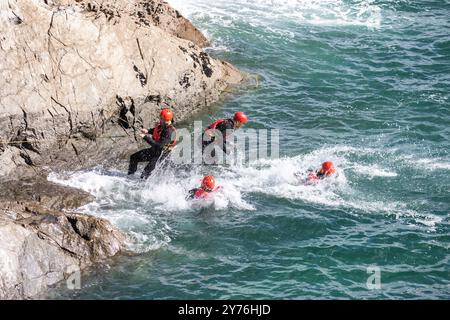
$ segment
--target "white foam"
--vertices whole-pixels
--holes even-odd
[[[273,160],[260,160],[253,163],[248,168],[240,167],[233,168],[228,172],[224,172],[223,176],[243,192],[249,192],[262,193],[271,196],[293,200],[299,200],[309,203],[338,208],[361,211],[370,214],[384,214],[388,216],[392,215],[399,219],[412,219],[417,223],[427,226],[433,227],[438,223],[442,222],[442,218],[430,213],[424,213],[416,210],[404,202],[387,200],[388,196],[379,200],[374,199],[374,195],[359,192],[347,183],[346,171],[352,171],[371,177],[389,178],[397,176],[397,173],[383,168],[378,165],[354,162],[356,160],[351,160],[355,155],[382,158],[383,154],[379,150],[371,148],[358,148],[344,145],[344,146],[325,147],[306,154],[290,158],[289,157]],[[304,180],[307,176],[308,169],[318,169],[322,161],[333,161],[338,169],[335,176],[312,185],[305,185]],[[300,173],[300,179],[295,176],[296,171]],[[387,153],[392,152],[392,156],[396,157],[394,151],[387,151]]]
[[[96,197],[95,201],[84,206],[78,209],[78,211],[98,216],[106,219],[119,228],[127,233],[130,238],[129,248],[134,251],[139,252],[144,252],[158,248],[172,241],[170,235],[171,231],[170,228],[165,222],[149,213],[142,199],[142,192],[143,184],[136,180],[128,179],[118,172],[105,172],[98,169],[91,170],[93,171],[71,173],[60,175],[53,173],[49,175],[48,180],[65,185],[79,188],[90,193]]]
[[[450,170],[450,162],[446,160],[442,159],[443,160],[435,159],[419,159],[415,160],[411,159],[410,162],[415,165],[423,169],[428,170]]]
[[[199,186],[203,175],[194,171],[186,175],[179,175],[175,177],[174,171],[170,169],[166,170],[157,169],[155,174],[146,181],[141,181],[137,179],[131,179],[118,171],[104,171],[99,168],[89,171],[60,174],[51,173],[47,179],[54,182],[81,189],[90,193],[97,198],[94,202],[82,207],[79,211],[108,219],[112,224],[125,231],[133,241],[130,245],[130,249],[138,252],[142,252],[155,249],[167,244],[171,241],[172,230],[164,220],[164,216],[208,208],[212,210],[223,210],[227,208],[234,208],[243,211],[256,209],[244,200],[240,191],[225,180],[217,179],[217,184],[222,187],[214,196],[210,197],[210,201],[190,201],[185,199],[189,189]]]
[[[233,208],[244,214],[255,209],[255,204],[247,200],[252,194],[259,193],[269,196],[336,208],[347,209],[347,212],[392,215],[408,223],[413,222],[433,228],[443,219],[431,213],[418,211],[414,204],[390,200],[388,195],[363,193],[347,181],[347,175],[354,174],[372,178],[386,179],[396,177],[397,173],[382,167],[383,163],[387,162],[389,166],[396,165],[400,167],[413,163],[417,166],[434,167],[449,169],[445,162],[434,159],[415,159],[406,155],[399,155],[396,150],[380,150],[373,148],[361,148],[343,145],[331,146],[327,146],[302,155],[277,159],[262,159],[254,162],[247,166],[237,165],[226,167],[207,167],[207,174],[213,174],[221,188],[209,201],[189,201],[184,199],[191,188],[198,187],[205,172],[196,167],[187,171],[172,169],[159,169],[145,182],[135,179],[131,179],[124,174],[117,171],[104,171],[100,169],[64,174],[50,174],[48,180],[84,190],[96,196],[96,201],[81,208],[84,212],[104,217],[129,234],[134,239],[132,249],[140,252],[157,248],[170,242],[173,233],[165,217],[206,209],[211,212]],[[316,184],[310,185],[303,184],[308,171],[318,169],[323,161],[332,161],[337,168],[337,174]],[[382,160],[382,163],[369,163]]]
[[[219,24],[223,27],[228,27],[235,21],[243,22],[258,27],[268,27],[270,31],[274,31],[279,34],[289,36],[290,31],[285,23],[318,25],[323,26],[362,26],[370,28],[377,28],[381,26],[382,17],[381,8],[372,0],[365,0],[351,3],[341,0],[257,0],[253,1],[239,0],[217,0],[213,2],[205,0],[169,0],[168,2],[185,16],[204,25],[210,24],[215,25]]]
[[[369,178],[376,177],[396,177],[398,173],[387,170],[388,169],[381,168],[377,165],[363,165],[356,164],[353,168],[354,171],[360,174],[362,174],[371,177]]]

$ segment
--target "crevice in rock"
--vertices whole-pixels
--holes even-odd
[[[128,120],[127,116],[128,110],[124,101],[121,97],[117,95],[116,98],[116,103],[119,107],[119,114],[118,123],[121,127],[125,129],[129,129],[131,127]]]
[[[80,256],[74,252],[68,249],[63,246],[59,246],[62,250],[66,252],[71,256],[75,258],[80,258]]]
[[[134,99],[130,98],[131,103],[129,108],[129,112],[131,113],[133,121],[131,125],[131,127],[133,130],[133,132],[136,140],[136,130],[137,130],[135,125],[136,123],[136,109],[134,101]]]
[[[41,155],[40,151],[31,144],[31,142],[26,141],[26,138],[18,138],[20,139],[24,139],[23,141],[19,142],[18,141],[19,146],[16,146],[20,149],[24,151],[25,151],[25,149],[33,152],[39,155]],[[29,158],[31,159],[28,155],[27,153],[27,158]]]
[[[152,67],[150,71],[150,76],[154,75],[153,74],[153,71],[155,67],[156,63],[154,57],[152,57]]]
[[[47,37],[48,35],[47,42],[47,51],[49,54],[50,58],[52,62],[54,61],[51,50],[51,37],[52,39],[51,33],[51,29],[53,26],[53,21],[55,12],[52,12],[51,18],[49,23],[49,27],[47,31]],[[52,69],[53,79],[55,79],[55,71],[52,63],[51,65]]]
[[[33,162],[30,156],[25,152],[20,152],[19,154],[21,158],[25,161],[26,164],[32,166],[33,164]]]
[[[140,43],[138,38],[136,38],[137,45],[139,50],[140,55],[143,61],[145,62],[144,56],[141,48]]]
[[[23,19],[22,19],[13,11],[11,11],[12,13],[15,17],[10,19],[13,24],[18,25],[22,24],[23,23]]]
[[[57,101],[52,95],[51,100],[61,107],[66,111],[68,115],[68,119],[70,127],[70,131],[69,135],[73,133],[73,125],[71,113],[65,106],[58,101]]]
[[[142,87],[144,87],[147,83],[147,76],[142,73],[135,64],[134,66],[133,64],[133,69],[136,73],[136,78],[139,79],[140,82]]]
[[[50,81],[47,75],[46,74],[42,74],[40,75],[43,80],[44,81],[48,83]]]
[[[81,164],[82,163],[83,163],[81,159],[80,160],[79,152],[73,143],[71,143],[71,145],[74,151],[76,156]]]
[[[161,95],[149,95],[145,98],[144,103],[149,102],[157,102],[155,103],[160,104],[162,101]]]
[[[25,110],[21,107],[21,109],[23,113],[23,118],[25,126],[24,130],[26,130],[28,127],[27,114]]]
[[[11,132],[14,132],[15,131],[15,127],[13,121],[13,116],[9,116],[10,124],[11,128]]]
[[[95,67],[86,59],[79,53],[78,49],[75,49],[76,52],[79,57],[85,62],[93,69],[95,69]]]
[[[84,234],[82,234],[77,226],[77,219],[72,217],[67,217],[67,218],[69,222],[76,234],[77,234],[82,238],[87,241],[91,241],[91,240],[88,235]]]

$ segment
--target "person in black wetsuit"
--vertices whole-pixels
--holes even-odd
[[[242,112],[236,112],[233,118],[226,119],[226,118],[219,119],[214,122],[207,127],[204,131],[202,137],[202,150],[204,151],[206,147],[213,143],[215,143],[217,139],[217,135],[219,134],[222,136],[222,140],[220,146],[224,153],[228,154],[226,147],[226,140],[231,134],[233,130],[241,128],[244,124],[248,122],[247,116]],[[215,157],[215,151],[213,150],[210,157]]]
[[[177,140],[175,127],[172,123],[173,119],[173,112],[169,109],[163,109],[160,114],[160,124],[152,129],[141,129],[141,133],[140,135],[145,141],[151,145],[151,148],[141,150],[131,155],[130,158],[128,173],[129,175],[133,174],[137,171],[138,163],[140,162],[149,161],[149,162],[141,174],[141,178],[146,180],[156,166],[157,162],[163,160],[168,156],[175,145]]]

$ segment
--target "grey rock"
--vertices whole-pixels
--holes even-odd
[[[48,171],[47,165],[54,169],[75,169],[113,161],[125,157],[133,150],[139,147],[137,135],[140,128],[152,125],[162,107],[171,106],[178,120],[183,120],[215,101],[228,86],[239,83],[242,79],[241,73],[228,63],[212,58],[201,49],[207,44],[206,39],[191,23],[162,1],[112,1],[56,0],[52,1],[34,0],[0,0],[4,4],[0,17],[0,179],[19,173],[31,177],[34,171]],[[20,17],[20,23],[12,22],[11,17]]]
[[[0,193],[0,299],[28,299],[42,293],[47,287],[57,283],[88,267],[101,262],[121,252],[126,252],[128,238],[124,234],[117,230],[107,221],[103,219],[79,213],[61,211],[61,207],[70,208],[75,208],[92,200],[92,196],[79,190],[61,186],[39,179],[34,185],[31,181],[11,181],[7,183]]]
[[[149,127],[156,121],[161,107],[171,106],[178,121],[186,119],[218,99],[228,86],[238,84],[242,79],[242,74],[230,64],[211,57],[202,50],[209,43],[201,32],[165,2],[158,0],[133,0],[127,1],[95,0],[0,0],[0,299],[29,299],[43,292],[47,287],[70,277],[74,272],[102,262],[126,250],[128,238],[105,220],[73,211],[93,199],[88,193],[48,182],[45,177],[49,171],[80,169],[100,164],[110,166],[141,146],[137,135],[141,127]]]

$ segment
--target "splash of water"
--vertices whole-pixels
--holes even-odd
[[[344,145],[318,149],[306,154],[278,159],[262,159],[249,164],[224,167],[193,168],[183,171],[176,168],[159,168],[147,181],[131,178],[118,171],[106,171],[98,168],[93,170],[62,174],[51,174],[48,180],[84,190],[96,196],[96,201],[83,207],[81,211],[109,219],[113,224],[126,231],[134,240],[131,246],[133,250],[140,252],[155,249],[170,242],[174,232],[170,226],[170,216],[205,210],[212,212],[234,208],[242,214],[256,209],[250,198],[256,194],[319,205],[332,208],[342,208],[349,212],[360,214],[382,214],[433,228],[442,221],[441,217],[419,209],[407,203],[390,199],[384,194],[371,194],[356,188],[348,177],[368,182],[367,178],[372,179],[394,179],[398,177],[398,173],[379,164],[369,163],[382,158],[389,159],[382,164],[395,163],[399,171],[403,165],[409,167],[411,159],[392,150],[382,151],[369,148],[357,148]],[[208,202],[186,201],[186,195],[191,188],[198,187],[205,172],[214,174],[221,189]],[[333,161],[338,170],[335,176],[313,185],[308,185],[304,183],[308,170],[317,169],[323,161]],[[415,164],[419,170],[424,163],[433,163],[434,159],[416,159]]]
[[[201,21],[209,20],[213,23],[219,23],[224,27],[229,27],[233,24],[243,22],[255,27],[265,27],[269,30],[285,35],[289,35],[287,28],[282,28],[285,22],[303,25],[344,26],[364,26],[370,28],[377,28],[381,26],[382,16],[380,7],[375,4],[373,0],[354,1],[332,0],[259,0],[255,1],[237,0],[229,1],[217,0],[212,7],[210,2],[202,0],[169,0],[170,4],[190,19]]]

